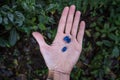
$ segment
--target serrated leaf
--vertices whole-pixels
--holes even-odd
[[[10,20],[12,23],[14,19],[14,15],[12,13],[8,13],[8,15],[7,15],[9,20]]]
[[[15,28],[14,28],[10,31],[9,42],[11,46],[14,46],[15,45],[17,41],[19,36]]]

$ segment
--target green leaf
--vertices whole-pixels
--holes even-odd
[[[85,32],[88,37],[92,37],[91,36],[90,30],[86,30]]]
[[[8,18],[6,17],[3,19],[4,23],[4,24],[8,24]]]
[[[30,26],[26,27],[27,26],[23,26],[22,28],[21,26],[21,31],[24,32],[28,35],[30,35],[31,30]]]
[[[15,14],[19,20],[24,21],[25,19],[24,15],[20,12],[19,11],[15,11]]]
[[[98,41],[95,43],[99,46],[102,46],[103,42],[102,41]]]
[[[7,41],[2,38],[0,38],[0,46],[2,47],[6,47],[7,43]]]
[[[105,30],[109,29],[109,24],[107,23],[104,24],[104,29],[107,29]]]
[[[10,7],[7,5],[3,5],[2,8],[2,10],[8,10],[6,11],[10,10]]]
[[[50,23],[53,24],[55,24],[55,22],[53,18],[54,17],[50,17],[48,18]]]
[[[112,33],[108,35],[110,39],[111,39],[115,41],[117,40],[117,36],[116,36]]]
[[[112,52],[112,57],[118,57],[120,55],[118,47],[117,46],[115,47],[114,48]]]
[[[112,43],[111,42],[107,40],[103,40],[102,42],[103,42],[105,46],[111,47],[112,45]]]
[[[18,19],[15,21],[15,24],[18,26],[22,26],[23,25],[23,21],[22,21]]]
[[[12,26],[11,24],[7,25],[4,25],[6,31],[7,30],[8,31],[9,30],[13,27]]]
[[[14,15],[12,13],[8,13],[7,15],[9,20],[10,20],[12,23],[14,19]]]
[[[40,23],[46,23],[45,17],[43,15],[39,15],[39,18],[38,19]]]
[[[58,7],[57,4],[51,4],[48,6],[47,7],[45,11],[51,11],[49,12],[54,11],[56,10],[54,9]]]
[[[23,2],[22,5],[23,9],[25,10],[29,10],[29,8],[27,4],[28,3]]]
[[[18,26],[22,26],[25,19],[24,15],[20,12],[19,11],[15,11],[16,18],[15,19],[15,24]]]
[[[2,16],[0,14],[0,25],[2,22]]]
[[[90,24],[90,27],[96,27],[96,22],[94,22]]]
[[[41,23],[41,24],[38,25],[39,29],[42,31],[46,30],[46,29],[45,25]]]
[[[15,28],[14,28],[10,31],[9,42],[11,46],[14,46],[15,45],[19,37],[19,36]]]
[[[55,36],[57,31],[55,28],[54,30],[52,30],[50,31],[52,39],[54,39]]]

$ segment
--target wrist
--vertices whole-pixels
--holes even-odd
[[[54,70],[50,70],[49,69],[48,74],[47,80],[53,80],[54,74]]]
[[[65,75],[70,75],[70,73],[68,72],[66,72],[58,70],[54,70],[54,73],[59,73]]]
[[[54,80],[70,80],[70,74],[58,71],[54,71]]]
[[[48,74],[47,80],[69,80],[70,78],[70,73],[60,71],[56,70],[50,70],[49,69]]]

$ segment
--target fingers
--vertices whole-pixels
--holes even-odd
[[[66,34],[72,34],[72,36],[74,36],[80,44],[82,44],[83,34],[84,36],[85,22],[83,21],[81,21],[80,26],[80,28],[78,28],[79,23],[80,19],[81,12],[79,11],[76,12],[75,17],[74,19],[75,7],[73,4],[69,9],[69,7],[65,7],[62,13],[61,19],[60,19],[58,27],[58,32],[56,33],[64,33],[64,30]],[[77,32],[78,30],[78,34]]]
[[[41,34],[37,32],[33,32],[32,34],[34,38],[35,38],[38,43],[40,47],[47,45],[44,40],[42,35]]]
[[[83,21],[81,21],[79,30],[77,36],[78,43],[79,42],[82,46],[82,42],[84,34],[85,26],[85,22]]]
[[[80,11],[77,11],[75,15],[74,24],[73,22],[72,32],[71,32],[74,37],[76,38],[76,36],[78,29],[79,22],[81,13]]]
[[[66,21],[69,9],[69,7],[65,7],[63,11],[59,22],[58,29],[58,33],[63,33],[65,28]]]
[[[73,5],[72,5],[69,10],[69,12],[66,25],[65,33],[70,34],[70,33],[72,26],[74,14],[75,10],[75,6]]]

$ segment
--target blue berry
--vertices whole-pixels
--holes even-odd
[[[70,36],[65,36],[63,40],[67,43],[70,43],[71,41],[72,40],[68,37]]]
[[[65,52],[67,49],[67,47],[63,47],[62,50],[62,52]]]

